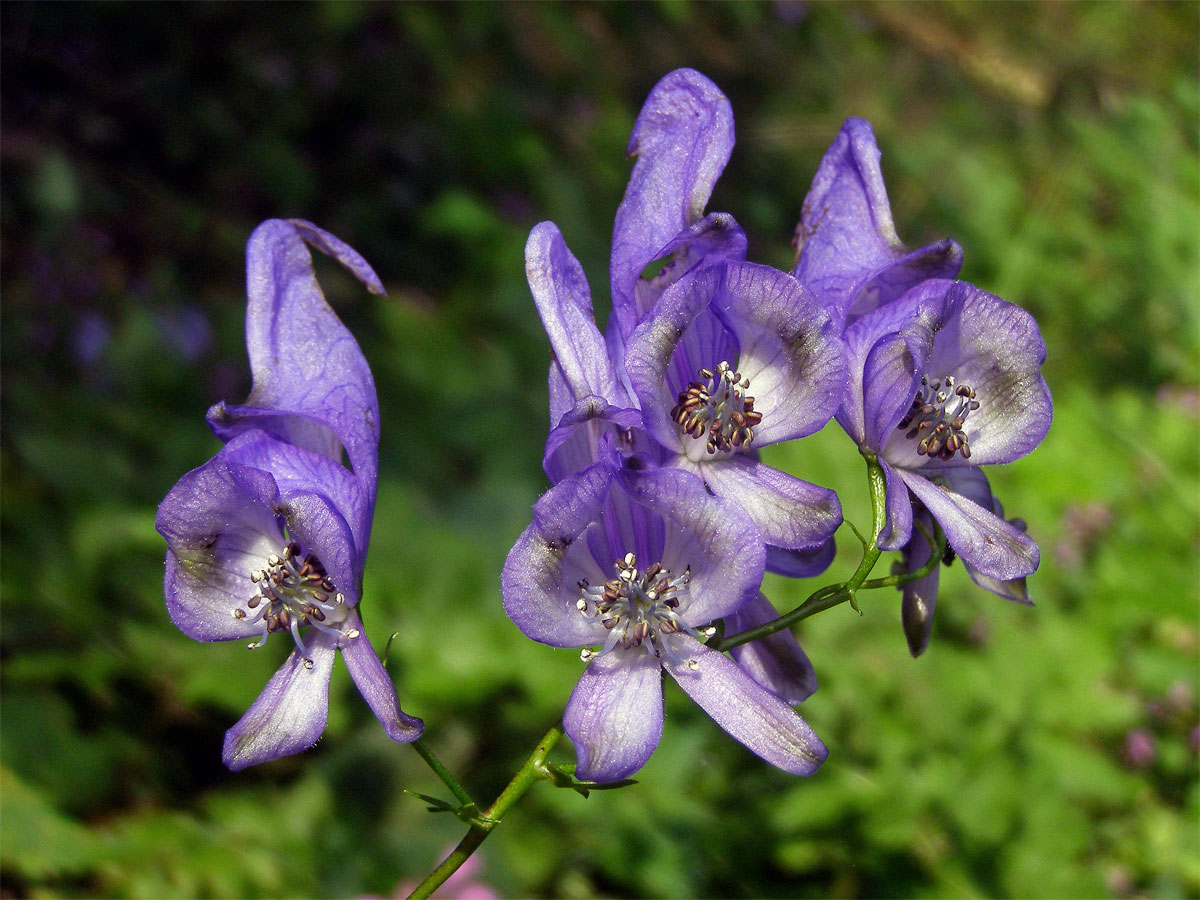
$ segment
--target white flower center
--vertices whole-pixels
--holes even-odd
[[[897,426],[899,430],[906,430],[905,437],[911,440],[918,440],[917,454],[944,460],[950,460],[960,451],[964,459],[969,459],[971,454],[964,428],[969,414],[980,407],[975,391],[967,384],[957,384],[953,376],[947,375],[940,380],[930,381],[927,376],[922,376],[921,385],[908,412]]]
[[[754,410],[755,398],[746,394],[751,382],[734,370],[727,361],[722,361],[715,369],[700,369],[697,380],[692,381],[686,391],[679,394],[677,405],[672,409],[671,416],[680,427],[681,433],[695,440],[704,440],[707,454],[749,449],[754,437],[753,428],[761,422],[762,414]]]
[[[702,641],[710,635],[685,625],[680,615],[681,598],[685,599],[691,577],[690,566],[677,576],[657,562],[640,572],[636,567],[636,556],[631,552],[613,564],[617,576],[598,587],[590,586],[586,580],[579,581],[581,596],[575,605],[582,615],[596,617],[610,631],[600,655],[586,649],[580,654],[583,661],[607,653],[619,645],[626,649],[646,644],[648,650],[657,656],[664,654],[676,662],[683,662],[660,640],[663,636],[683,631]]]
[[[260,624],[262,631],[259,640],[249,645],[250,649],[261,648],[271,633],[286,630],[290,632],[307,668],[313,668],[313,661],[307,657],[300,627],[310,626],[325,632],[352,640],[360,635],[357,629],[341,627],[349,611],[344,595],[336,590],[317,557],[310,553],[301,557],[301,549],[295,541],[288,541],[281,556],[271,555],[266,561],[268,567],[250,573],[250,580],[258,586],[258,592],[247,601],[245,608],[235,608],[231,614],[237,619]]]

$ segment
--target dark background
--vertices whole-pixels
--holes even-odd
[[[733,102],[739,144],[709,208],[732,212],[748,231],[752,259],[789,268],[791,232],[816,164],[847,115],[874,122],[899,233],[912,246],[950,234],[966,248],[964,277],[1033,311],[1047,339],[1056,424],[1038,452],[992,476],[1009,514],[1025,517],[1044,554],[1028,610],[975,590],[958,566],[945,571],[931,650],[917,662],[907,656],[891,590],[806,621],[800,631],[822,683],[802,710],[832,750],[815,777],[795,780],[760,763],[668,685],[666,736],[635,787],[587,798],[539,785],[484,845],[481,880],[510,896],[1195,896],[1200,890],[1197,767],[1197,335],[1200,215],[1196,3],[1005,4],[3,4],[0,8],[3,544],[0,871],[2,896],[385,896],[422,877],[463,828],[402,791],[445,792],[412,751],[387,741],[338,666],[325,739],[311,752],[233,775],[219,765],[220,740],[284,656],[286,640],[251,655],[238,645],[198,645],[172,628],[160,598],[163,544],[152,528],[155,506],[179,476],[216,451],[202,416],[212,402],[246,396],[243,244],[264,217],[306,217],[352,244],[377,268],[390,296],[373,299],[334,266],[317,263],[331,303],[357,336],[373,369],[382,404],[382,474],[363,614],[377,648],[396,630],[389,658],[406,710],[425,718],[429,742],[480,799],[493,797],[560,712],[580,668],[576,654],[527,642],[502,614],[498,570],[542,489],[548,347],[524,283],[523,245],[531,225],[553,218],[586,269],[603,320],[611,222],[630,168],[623,151],[640,103],[662,74],[686,64],[712,77]],[[766,454],[767,461],[840,491],[848,519],[866,525],[861,465],[837,428]],[[768,579],[767,593],[784,610],[821,584]],[[843,577],[855,563],[851,540],[827,578]]]

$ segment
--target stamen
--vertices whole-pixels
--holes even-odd
[[[762,420],[762,414],[754,410],[755,398],[744,393],[750,387],[750,380],[734,370],[727,361],[721,361],[715,371],[707,368],[699,369],[697,381],[692,381],[684,392],[679,394],[677,404],[671,411],[672,418],[680,427],[681,433],[695,439],[705,439],[705,447],[708,454],[749,449],[754,439],[754,429]]]
[[[577,583],[581,593],[575,605],[582,615],[596,617],[609,633],[600,652],[585,650],[581,653],[581,660],[586,661],[605,654],[620,646],[626,649],[643,645],[655,655],[663,655],[679,664],[683,663],[662,639],[666,635],[682,632],[702,640],[709,636],[708,630],[702,631],[689,627],[680,616],[681,598],[685,597],[691,579],[690,566],[677,576],[657,561],[639,573],[635,554],[630,552],[613,564],[617,576],[600,588],[590,586],[585,579]]]
[[[361,635],[358,629],[342,627],[349,611],[344,595],[336,591],[318,558],[311,553],[303,555],[296,541],[288,541],[280,555],[271,554],[267,559],[268,568],[250,572],[250,581],[258,586],[258,592],[247,600],[245,607],[232,610],[233,617],[251,624],[261,622],[261,638],[247,646],[252,650],[262,647],[271,633],[288,630],[303,659],[305,668],[312,670],[314,663],[308,656],[300,629],[309,626],[342,639],[353,640]]]
[[[898,430],[905,430],[905,438],[919,441],[916,450],[918,454],[948,461],[961,452],[964,459],[969,459],[971,454],[965,427],[969,414],[980,407],[975,391],[968,385],[957,383],[951,374],[931,382],[927,376],[922,376],[921,384],[907,413],[897,426]]]

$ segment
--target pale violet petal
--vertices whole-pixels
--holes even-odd
[[[657,658],[642,646],[626,650],[618,649],[592,660],[573,691],[565,709],[563,720],[565,732],[575,744],[577,756],[576,778],[583,780],[601,782],[614,782],[630,776],[644,765],[660,741],[663,723],[663,705],[660,664]]]
[[[298,650],[294,650],[239,721],[225,735],[222,761],[233,771],[303,751],[316,743],[324,729],[327,721],[329,680],[336,651],[334,639],[324,633],[310,638],[306,652],[313,665],[309,669]]]
[[[841,524],[842,518],[840,503],[835,492],[796,478],[744,455],[735,455],[694,464],[684,458],[677,458],[673,464],[699,475],[716,496],[735,502],[747,512],[767,543],[788,549],[809,548],[826,541]]]
[[[789,704],[800,703],[817,690],[817,678],[814,668],[790,629],[785,628],[773,634],[733,648],[730,653],[735,662],[757,682]],[[759,592],[753,600],[725,619],[725,635],[735,634],[769,623],[780,615],[763,593]]]
[[[407,715],[402,711],[394,685],[362,629],[361,621],[355,611],[345,624],[344,630],[354,629],[359,634],[355,637],[347,637],[340,640],[340,648],[350,674],[357,688],[391,739],[403,743],[410,742],[420,737],[423,731],[424,725],[421,719]]]
[[[973,501],[959,495],[919,473],[898,470],[900,476],[911,491],[926,507],[941,526],[950,545],[958,556],[986,575],[1005,581],[1027,576],[1037,569],[1040,559],[1037,545],[1023,532]]]
[[[816,771],[828,755],[826,747],[803,719],[783,700],[759,684],[728,657],[704,646],[686,634],[675,634],[666,638],[679,664],[664,655],[663,666],[690,697],[729,734],[767,762],[791,774],[808,775]]]

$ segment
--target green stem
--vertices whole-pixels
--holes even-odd
[[[882,553],[878,546],[878,536],[886,524],[886,483],[881,465],[874,456],[865,456],[872,507],[872,539],[864,542],[863,557],[855,571],[848,581],[823,587],[812,594],[799,606],[776,619],[763,625],[725,638],[716,645],[716,649],[723,651],[775,633],[812,615],[853,599],[856,591],[867,585],[867,578]]]
[[[489,808],[471,824],[470,829],[459,844],[449,855],[409,896],[408,900],[423,900],[446,881],[478,848],[507,812],[537,780],[553,777],[545,767],[546,756],[564,733],[561,725],[555,725],[545,735],[521,768]]]
[[[422,740],[418,738],[410,744],[445,785],[459,802],[463,806],[470,805],[474,802],[470,796]]]

